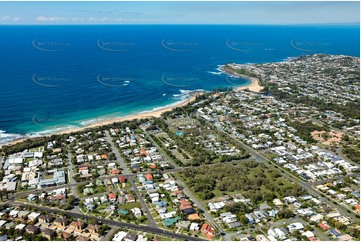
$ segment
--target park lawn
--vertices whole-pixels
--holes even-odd
[[[53,174],[46,174],[44,177],[44,179],[52,179],[53,178]]]
[[[270,152],[264,152],[263,155],[267,157],[269,159],[273,161],[273,159],[278,157],[278,155]]]
[[[132,187],[130,183],[128,182],[126,182],[124,188],[123,186],[119,186],[122,188],[120,189],[126,189],[127,190],[131,188]]]
[[[106,187],[104,186],[96,186],[94,189],[94,194],[102,193],[106,192]]]
[[[119,206],[119,209],[125,209],[129,210],[134,208],[136,207],[141,208],[141,206],[140,202],[136,202],[134,203],[129,203]]]
[[[38,146],[40,147],[37,147],[29,149],[30,152],[40,152],[44,151],[44,147],[42,146]]]
[[[151,210],[151,214],[154,219],[159,216],[157,212],[152,212]]]
[[[259,166],[253,168],[249,168],[249,171],[247,175],[246,175],[248,179],[252,180],[256,178],[256,174],[260,173],[262,168],[263,169],[265,176],[270,179],[274,181],[274,185],[282,188],[283,187],[288,187],[292,186],[292,183],[281,176],[274,179],[272,177],[270,173],[272,171],[279,171],[275,168],[273,167],[267,168],[269,167],[263,167]],[[218,201],[216,200],[226,195],[227,195],[231,196],[237,194],[242,194],[242,189],[233,191],[232,192],[228,191],[221,191],[217,189],[213,189],[212,192],[214,193],[215,197],[209,200],[204,200],[201,198],[199,193],[197,193],[193,192],[193,193],[203,204],[207,205],[208,201],[212,200],[213,201]],[[180,175],[179,177],[187,184],[186,180],[188,179]],[[269,190],[263,185],[262,184],[261,191]],[[274,192],[277,197],[280,197],[280,194],[278,192]],[[236,164],[232,164],[236,166],[238,165]]]
[[[34,158],[25,158],[25,162],[27,163],[31,161],[32,160],[34,160]]]
[[[215,195],[215,198],[214,198],[211,200],[216,199],[221,197],[225,197],[223,196],[227,195],[231,196],[236,194],[240,194],[241,192],[240,190],[232,191],[234,192],[221,191],[217,189],[212,191]]]

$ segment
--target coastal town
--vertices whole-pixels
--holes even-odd
[[[194,94],[191,100],[155,117],[144,115],[138,119],[109,123],[71,132],[29,139],[0,147],[0,241],[40,240],[99,241],[212,240],[235,241],[360,241],[360,235],[360,83],[360,58],[341,55],[314,54],[279,62],[260,64],[225,64],[221,68],[228,83],[237,83],[238,78],[252,78],[252,89],[234,87]]]

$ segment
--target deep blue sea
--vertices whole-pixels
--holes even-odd
[[[360,34],[359,25],[309,25],[305,26],[209,25],[102,25],[74,26],[67,26],[0,26],[0,108],[0,143],[24,136],[47,134],[74,127],[81,127],[99,120],[117,116],[123,116],[156,109],[185,99],[191,91],[198,90],[208,91],[220,87],[227,87],[231,85],[217,68],[221,65],[229,62],[244,63],[259,63],[283,61],[289,58],[315,53],[338,54],[360,56]],[[238,79],[236,84],[240,86],[250,83],[245,79]]]

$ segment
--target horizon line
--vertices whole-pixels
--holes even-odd
[[[77,25],[81,26],[88,25],[204,25],[202,26],[211,25],[259,25],[274,26],[295,25],[360,25],[360,22],[342,22],[340,23],[275,23],[271,24],[265,23],[27,23],[29,24],[25,23],[1,24],[0,22],[0,26],[56,26]]]

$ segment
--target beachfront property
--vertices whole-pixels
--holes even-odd
[[[335,148],[336,144],[342,147],[348,141],[327,137],[333,133],[340,135],[347,134],[351,140],[357,139],[355,132],[357,126],[355,119],[334,111],[317,109],[307,105],[301,105],[269,95],[244,91],[224,91],[207,94],[200,100],[190,105],[192,111],[179,110],[173,114],[168,114],[159,120],[150,119],[133,122],[115,124],[110,128],[64,135],[61,139],[45,142],[43,146],[10,154],[1,160],[4,175],[1,182],[2,189],[15,192],[16,199],[31,204],[39,203],[50,208],[55,206],[69,211],[78,205],[82,212],[95,217],[105,217],[114,221],[147,224],[149,213],[153,218],[155,226],[165,229],[175,229],[177,233],[195,235],[213,239],[223,233],[235,232],[238,239],[246,240],[262,236],[268,240],[323,239],[332,237],[341,238],[355,237],[357,221],[352,214],[360,214],[359,179],[353,174],[359,172],[359,165]],[[175,175],[186,166],[205,166],[227,162],[234,164],[242,160],[261,161],[244,152],[244,146],[269,160],[268,164],[277,166],[280,172],[272,175],[281,176],[288,172],[302,180],[310,188],[300,191],[300,196],[281,196],[277,194],[259,202],[250,196],[217,191],[217,184],[212,188],[216,191],[212,199],[189,196],[185,189],[193,190],[192,186],[182,185]],[[286,86],[296,81],[292,71],[289,78],[280,79],[276,74],[267,80],[291,95],[294,91]],[[246,69],[264,77],[270,68],[277,68],[277,73],[288,74],[285,70],[290,64],[273,64]],[[68,235],[46,230],[29,226],[27,230],[30,234],[42,234],[48,239]],[[315,140],[301,129],[306,126],[321,130],[319,137]],[[79,239],[90,238],[88,232],[80,233],[85,228],[73,225],[66,229],[70,235],[71,229],[79,231]],[[261,226],[267,224],[267,231],[259,230],[253,235],[243,237],[242,233]],[[12,211],[10,217],[37,217],[40,221],[40,216]],[[323,95],[324,100],[342,103],[339,96],[335,94],[329,98]],[[323,233],[315,233],[309,229],[316,223]],[[326,79],[316,76],[321,83],[321,89],[327,88]],[[312,97],[310,87],[304,87],[306,97]],[[334,126],[348,120],[336,133]],[[285,179],[297,187],[298,179]],[[337,208],[329,205],[335,202],[339,204]],[[207,205],[201,207],[198,198]],[[236,212],[240,208],[247,213]],[[327,197],[331,203],[319,196]],[[203,156],[197,158],[197,152]],[[69,226],[57,224],[63,228]],[[313,62],[320,63],[312,57]],[[348,79],[340,76],[340,80]]]

